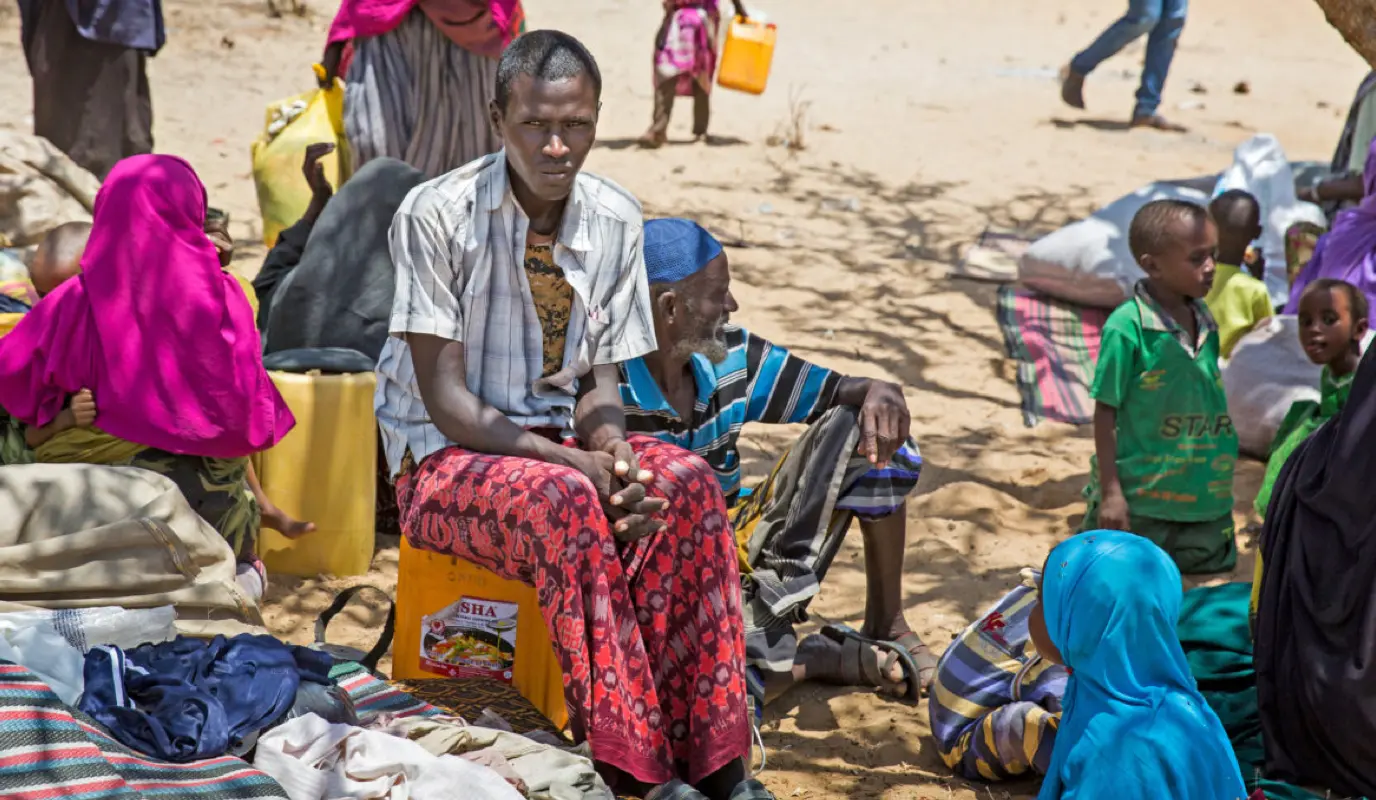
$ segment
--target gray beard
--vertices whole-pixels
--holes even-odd
[[[720,364],[725,361],[728,355],[728,348],[725,340],[714,338],[704,338],[700,339],[682,341],[675,345],[672,351],[672,357],[676,360],[688,361],[694,354],[704,355],[712,364]]]

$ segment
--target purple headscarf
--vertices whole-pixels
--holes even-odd
[[[1363,174],[1364,198],[1358,206],[1339,212],[1330,231],[1318,240],[1311,259],[1295,279],[1284,313],[1293,315],[1298,312],[1299,299],[1308,283],[1320,278],[1331,278],[1345,281],[1359,288],[1371,301],[1372,312],[1369,322],[1376,328],[1376,138],[1369,145]]]

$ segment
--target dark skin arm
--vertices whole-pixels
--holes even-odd
[[[574,426],[577,437],[589,450],[609,454],[613,459],[610,505],[607,510],[619,537],[636,539],[665,528],[664,523],[649,519],[648,515],[662,511],[667,505],[667,500],[647,497],[647,488],[654,475],[640,468],[635,452],[626,440],[624,408],[619,390],[619,368],[613,364],[596,366],[581,379],[574,414]]]
[[[324,165],[320,163],[321,159],[335,151],[335,143],[321,143],[308,144],[303,165],[303,174],[312,192],[311,200],[302,218],[313,225],[320,215],[333,194],[333,188],[325,176]]]
[[[1301,191],[1299,195],[1299,199],[1317,203],[1322,202],[1354,202],[1362,199],[1364,195],[1364,188],[1363,177],[1358,173],[1325,180],[1314,186]]]
[[[1095,446],[1101,491],[1098,525],[1102,529],[1130,531],[1128,507],[1121,485],[1116,463],[1117,451],[1117,431],[1116,427],[1117,409],[1102,403],[1096,403],[1093,425]]]
[[[68,429],[79,427],[87,427],[93,424],[96,414],[96,407],[90,390],[83,389],[73,396],[67,408],[63,409],[49,424],[41,426],[26,426],[25,439],[29,448],[36,448],[50,440],[54,436]]]
[[[866,378],[847,377],[842,379],[833,401],[833,406],[848,406],[860,409],[861,438],[859,452],[878,468],[884,468],[909,435],[910,416],[901,387],[892,383]]]
[[[484,402],[467,388],[463,343],[428,335],[410,333],[407,337],[421,395],[432,421],[447,438],[464,448],[478,452],[531,459],[576,469],[591,480],[610,515],[617,514],[617,537],[630,541],[653,532],[659,526],[647,516],[664,508],[663,500],[645,500],[643,485],[636,491],[616,477],[617,462],[630,450],[624,439],[624,412],[621,408],[615,380],[598,382],[595,374],[584,377],[575,411],[575,429],[588,445],[588,450],[561,446],[512,422],[504,414]],[[615,414],[606,408],[607,396],[614,396]],[[633,452],[625,470],[636,469]],[[608,449],[593,448],[594,440]]]
[[[749,16],[743,6],[741,0],[733,0],[733,4],[736,16],[743,19],[748,19]]]
[[[325,75],[319,82],[321,89],[328,89],[332,87],[337,76],[346,42],[338,41],[327,45],[322,55],[320,64],[324,67]]]

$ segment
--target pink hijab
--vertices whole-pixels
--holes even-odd
[[[0,407],[25,424],[42,425],[54,420],[69,396],[84,388],[92,390],[97,409],[96,427],[117,438],[174,453],[217,458],[243,457],[276,444],[296,422],[263,368],[260,341],[251,308],[237,281],[221,269],[215,249],[203,231],[207,194],[190,165],[175,157],[145,154],[116,163],[96,197],[92,232],[81,262],[82,272],[40,301],[0,343]]]
[[[520,31],[524,18],[520,0],[342,0],[327,37],[330,43],[380,35],[396,28],[414,7],[419,7],[440,30],[457,45],[477,54],[496,59]]]

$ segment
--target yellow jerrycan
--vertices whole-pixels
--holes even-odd
[[[396,631],[393,649],[392,671],[394,679],[488,678],[509,683],[560,730],[567,726],[568,716],[563,690],[563,675],[539,606],[536,590],[518,581],[507,580],[484,568],[454,556],[413,548],[403,537],[400,547],[396,597]]]
[[[293,540],[267,528],[260,532],[258,552],[268,572],[307,577],[319,575],[354,576],[369,572],[375,541],[377,446],[378,437],[373,407],[375,377],[373,372],[331,374],[276,371],[269,366],[269,374],[296,419],[296,426],[277,445],[261,454],[257,461],[260,481],[266,496],[289,515],[316,523],[317,530]],[[271,355],[264,364],[273,364]]]
[[[718,71],[718,84],[723,87],[757,95],[764,93],[769,78],[777,33],[775,24],[735,16],[729,24]]]

